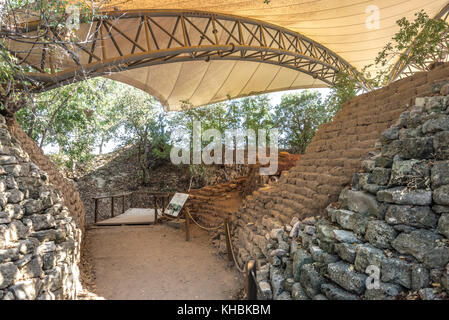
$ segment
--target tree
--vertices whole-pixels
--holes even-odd
[[[36,71],[24,62],[33,49],[41,47],[47,51],[57,52],[62,55],[72,56],[79,63],[78,58],[70,47],[79,42],[71,29],[71,25],[67,23],[68,16],[65,11],[69,5],[76,4],[80,13],[82,21],[90,21],[97,16],[95,8],[101,5],[100,1],[87,2],[83,1],[59,0],[5,0],[0,2],[0,105],[0,112],[7,117],[13,117],[17,111],[30,104],[33,99],[32,92],[38,89],[40,85],[27,76],[27,72]],[[10,52],[5,44],[8,40],[30,45],[31,49],[18,52]],[[40,25],[35,32],[31,33],[24,32],[29,21],[41,21]],[[91,34],[85,35],[88,40],[95,30]]]
[[[327,122],[332,118],[333,112],[328,109],[321,99],[321,94],[316,91],[305,90],[298,94],[287,94],[282,97],[281,102],[276,108],[274,119],[275,126],[279,129],[280,135],[280,142],[282,147],[288,149],[294,153],[304,153],[307,146],[313,137],[316,131],[320,125]]]
[[[105,79],[93,79],[86,81],[80,82],[39,94],[33,95],[32,102],[28,108],[21,109],[16,116],[18,121],[27,134],[42,148],[51,147],[57,147],[60,161],[75,174],[77,164],[89,161],[94,155],[94,150],[97,145],[101,149],[103,144],[112,138],[119,115],[113,109],[111,102],[116,100],[112,97],[118,86],[116,82]]]
[[[410,21],[404,17],[396,22],[399,27],[399,31],[394,36],[391,42],[387,43],[377,56],[374,64],[367,65],[363,70],[368,79],[370,77],[372,82],[375,87],[380,87],[391,81],[391,69],[396,62],[404,66],[410,66],[419,70],[428,70],[434,62],[446,61],[449,48],[449,37],[448,39],[449,24],[443,20],[431,18],[422,10],[415,14],[415,21]],[[368,70],[370,69],[378,69],[372,75]]]
[[[334,114],[338,112],[341,108],[343,104],[349,101],[355,97],[358,92],[357,88],[357,84],[355,80],[347,74],[343,72],[339,72],[336,77],[335,84],[331,87],[329,95],[325,98],[325,105],[327,105],[330,112]]]
[[[150,169],[156,166],[169,157],[169,141],[170,133],[167,129],[164,119],[165,113],[153,97],[142,91],[128,86],[123,86],[121,91],[118,95],[114,109],[122,115],[122,121],[118,125],[117,130],[123,129],[121,136],[122,143],[126,145],[129,144],[137,144],[137,152],[138,162],[142,172],[142,185],[148,185],[150,181]]]

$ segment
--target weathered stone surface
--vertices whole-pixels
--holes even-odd
[[[368,241],[373,245],[379,248],[385,248],[383,249],[391,248],[391,242],[397,237],[397,232],[393,228],[383,221],[377,220],[373,220],[368,223],[366,232],[365,236]]]
[[[337,262],[335,263],[329,264],[327,269],[330,279],[336,283],[343,288],[353,293],[362,294],[365,290],[365,284],[366,276],[353,271],[350,266],[350,265],[344,262]]]
[[[43,272],[42,268],[43,262],[41,257],[39,256],[38,256],[30,260],[30,262],[26,264],[22,269],[21,267],[21,272],[30,278],[37,278],[41,276]]]
[[[293,238],[297,237],[300,226],[300,222],[298,220],[292,227],[292,228],[289,233],[289,237]]]
[[[51,229],[49,230],[45,230],[34,232],[31,235],[31,236],[36,238],[40,241],[42,242],[45,241],[52,241],[56,240],[57,236],[56,231]]]
[[[372,172],[372,182],[377,185],[381,185],[382,186],[387,185],[390,179],[391,169],[376,167]]]
[[[382,262],[381,272],[381,276],[382,281],[387,282],[393,282],[403,286],[410,289],[411,287],[411,272],[412,264],[402,260],[394,258],[384,259]]]
[[[400,152],[402,147],[402,140],[395,140],[387,144],[382,144],[381,147],[381,153],[382,157],[387,158],[392,158],[392,157]]]
[[[392,158],[383,156],[376,156],[374,163],[375,167],[391,168],[392,166],[393,161]],[[373,167],[372,169],[374,169]]]
[[[295,281],[299,281],[300,277],[301,270],[303,266],[304,265],[313,263],[313,259],[311,255],[304,250],[302,249],[296,249],[298,250],[294,253],[293,260],[293,276]]]
[[[326,281],[314,268],[312,264],[307,264],[302,266],[301,271],[300,278],[300,282],[304,291],[309,298],[312,298],[316,295],[320,293],[320,289],[322,284],[326,282]]]
[[[434,141],[433,137],[420,137],[418,138],[408,138],[401,140],[401,150],[400,155],[405,159],[427,159],[431,158],[434,151]],[[397,152],[394,154],[398,154]]]
[[[273,298],[276,299],[278,295],[282,293],[284,285],[285,280],[280,269],[276,267],[271,267],[270,270],[270,281],[272,290]]]
[[[310,300],[310,299],[306,294],[302,288],[301,284],[297,282],[292,286],[292,299],[295,300]]]
[[[381,215],[381,210],[378,203],[373,195],[360,191],[355,191],[347,189],[341,193],[339,200],[342,204],[342,207],[345,209],[363,214],[366,213],[377,217]]]
[[[420,265],[415,265],[412,267],[411,276],[411,289],[416,291],[422,288],[425,288],[429,286],[430,282],[430,276],[429,272],[424,266]]]
[[[9,262],[13,260],[17,260],[19,257],[19,250],[16,248],[9,248],[7,249],[0,249],[0,263]]]
[[[17,275],[18,270],[16,266],[11,262],[6,262],[8,263],[4,263],[0,264],[0,289],[2,289],[6,288],[12,284],[13,284]]]
[[[379,283],[379,288],[375,289],[367,289],[365,293],[364,298],[367,300],[393,300],[403,291],[401,287],[400,286],[388,283]]]
[[[11,215],[7,212],[0,212],[0,224],[7,224],[11,222]]]
[[[436,162],[433,166],[431,170],[431,180],[432,188],[437,188],[443,185],[449,185],[449,161],[439,161],[441,162]]]
[[[355,260],[356,256],[356,246],[352,244],[344,243],[337,243],[339,244],[335,244],[335,250],[337,254],[338,254],[340,258],[352,264]]]
[[[272,239],[282,239],[282,234],[283,236],[284,230],[280,228],[278,229],[272,229],[270,233],[271,240]]]
[[[447,212],[440,217],[438,224],[438,232],[443,235],[447,238],[449,239],[449,215]]]
[[[438,218],[428,206],[414,206],[394,205],[390,205],[387,209],[385,217],[386,222],[392,225],[404,224],[410,226],[421,228],[433,228],[437,225]]]
[[[422,130],[424,134],[428,134],[435,133],[441,131],[449,130],[449,116],[445,115],[438,115],[438,116],[425,122],[422,127]]]
[[[334,236],[334,238],[339,242],[355,244],[353,243],[359,243],[361,242],[359,238],[352,232],[343,230],[333,230]]]
[[[16,299],[23,300],[32,300],[36,299],[39,293],[41,285],[41,283],[39,279],[31,279],[29,280],[17,282],[14,286],[11,286],[11,290],[14,294],[16,298]]]
[[[435,155],[436,159],[441,160],[449,160],[449,131],[443,131],[434,135],[433,140],[433,146],[435,151]]]
[[[13,164],[19,163],[18,162],[16,158],[17,157],[5,155],[1,155],[0,158],[0,165],[4,165]]]
[[[325,295],[319,294],[315,296],[314,296],[312,300],[319,300],[317,301],[329,300]]]
[[[29,215],[41,212],[43,209],[43,204],[41,200],[30,199],[25,201],[24,206],[25,210],[25,214]]]
[[[417,230],[409,233],[401,233],[392,243],[393,248],[394,248],[402,254],[409,254],[413,256],[420,261],[423,261],[425,254],[430,251],[437,246],[436,240],[441,238],[430,231],[422,229]]]
[[[420,205],[424,206],[432,204],[432,192],[427,190],[412,190],[405,187],[396,187],[394,188],[382,190],[377,193],[377,200],[383,202],[399,204],[410,205]]]
[[[286,278],[286,279],[284,283],[284,290],[285,290],[291,293],[292,287],[295,282],[293,278]]]
[[[271,287],[269,283],[265,281],[260,281],[258,284],[258,300],[271,300],[273,297]]]
[[[286,291],[283,292],[277,296],[275,300],[292,300],[290,293]]]
[[[330,225],[326,222],[322,221],[322,222],[316,224],[316,236],[319,242],[321,248],[327,252],[333,254],[333,245],[336,241],[334,237],[333,231],[335,228]]]
[[[392,168],[391,177],[389,184],[391,186],[397,186],[412,185],[416,188],[426,188],[430,183],[430,169],[427,161],[413,159],[411,160],[394,160]]]
[[[449,263],[449,247],[447,246],[438,246],[425,253],[424,257],[423,262],[426,267],[432,268],[436,268],[440,269],[442,268]]]
[[[339,261],[339,257],[335,255],[330,254],[321,249],[320,247],[316,246],[312,246],[308,249],[311,254],[314,261],[317,262],[327,264],[333,262]]]
[[[436,213],[438,214],[449,213],[449,206],[444,206],[435,204],[435,205],[432,206],[432,210]]]
[[[348,210],[334,210],[333,215],[335,219],[335,220],[342,228],[352,230],[354,229],[355,219],[355,217],[356,213]]]
[[[326,296],[329,300],[360,300],[360,298],[356,295],[348,292],[334,285],[327,283],[328,284],[324,284],[321,286],[321,290]]]
[[[30,161],[30,157],[20,148],[19,139],[9,136],[3,117],[0,115],[0,155],[2,156],[0,170],[0,283],[1,299],[74,299],[76,290],[79,286],[79,271],[77,265],[79,257],[79,247],[81,234],[67,209],[63,205],[63,200],[60,195],[49,182],[49,177]],[[15,132],[20,134],[20,130],[16,128]],[[66,199],[69,203],[74,199]],[[1,154],[6,152],[10,154]]]
[[[449,205],[449,185],[444,185],[434,190],[433,195],[433,200],[436,204],[443,205]]]
[[[440,300],[442,299],[435,294],[435,289],[433,288],[425,288],[419,290],[419,295],[422,300]]]
[[[54,228],[57,225],[53,216],[48,214],[40,214],[38,215],[33,215],[29,217],[31,219],[33,228],[36,232],[41,230]]]
[[[362,245],[358,245],[356,251],[355,265],[355,269],[360,272],[365,273],[368,266],[374,265],[380,268],[382,265],[383,260],[387,258],[382,250],[376,248],[368,244],[364,244]]]
[[[17,189],[13,189],[8,192],[8,202],[13,204],[21,202],[24,198],[24,194],[19,190]]]

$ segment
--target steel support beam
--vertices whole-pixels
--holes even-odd
[[[79,41],[65,48],[67,58],[63,64],[58,64],[55,58],[55,48],[49,49],[49,45],[33,46],[30,57],[41,57],[39,61],[28,59],[23,59],[38,72],[28,73],[29,77],[41,84],[39,91],[48,90],[59,86],[97,76],[149,66],[184,61],[237,60],[267,63],[289,68],[309,75],[329,85],[335,84],[337,75],[341,70],[357,81],[358,86],[365,90],[371,89],[370,85],[358,71],[338,55],[320,44],[298,33],[261,21],[234,16],[195,11],[149,10],[150,11],[109,12],[101,19],[89,23],[90,31],[88,35],[83,37],[84,41]],[[39,26],[39,22],[27,24],[27,30],[31,32]],[[51,39],[50,43],[57,43],[59,39]]]

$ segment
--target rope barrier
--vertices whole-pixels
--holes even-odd
[[[186,210],[186,212],[192,221],[200,228],[208,231],[212,231],[217,230],[222,227],[223,227],[224,223],[221,224],[221,225],[214,227],[207,228],[207,227],[202,226],[196,221],[195,220],[190,213],[189,210]]]
[[[232,255],[232,259],[233,259],[235,265],[239,272],[244,273],[245,273],[245,269],[240,267],[236,259],[234,252],[233,243],[232,245],[232,240],[230,239],[230,235],[229,224],[227,223],[225,223],[226,232],[225,232],[227,239],[228,237],[228,242],[230,247],[230,251]]]

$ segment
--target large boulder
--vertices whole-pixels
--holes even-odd
[[[361,191],[354,191],[349,189],[345,189],[340,195],[339,201],[341,202],[343,208],[346,209],[363,214],[366,213],[376,217],[382,217],[382,209],[374,196],[368,193]]]
[[[437,240],[442,239],[431,231],[422,229],[418,229],[409,233],[401,233],[392,243],[393,248],[400,252],[402,254],[409,254],[413,256],[420,261],[423,261],[425,254],[434,249],[437,245]]]
[[[404,187],[396,187],[393,188],[382,190],[377,193],[377,200],[383,202],[399,204],[410,205],[419,205],[423,206],[427,205],[431,205],[432,201],[432,192],[428,190],[417,189],[417,190]]]
[[[366,287],[366,276],[362,274],[356,272],[352,270],[351,266],[347,263],[341,261],[339,262],[328,264],[327,271],[330,279],[346,290],[357,294],[361,294],[365,291]]]
[[[421,228],[435,228],[438,221],[438,216],[427,206],[417,206],[395,205],[390,205],[387,209],[385,219],[388,224],[395,225],[399,225],[401,224]]]
[[[383,221],[379,220],[373,220],[368,223],[366,231],[365,237],[370,243],[376,247],[386,249],[391,247],[391,241],[393,241],[397,235],[397,233],[394,228],[389,225]]]

